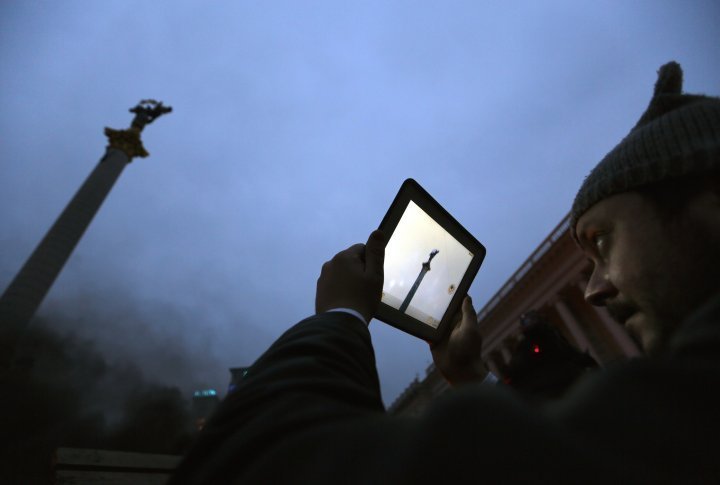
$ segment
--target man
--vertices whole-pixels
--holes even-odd
[[[661,69],[654,96],[649,108],[628,136],[588,176],[574,202],[572,213],[573,234],[595,266],[585,296],[590,303],[605,306],[617,321],[624,325],[645,351],[651,354],[662,351],[678,325],[694,310],[720,288],[718,281],[720,238],[720,155],[717,150],[720,139],[718,99],[699,96],[681,95],[682,73],[678,64],[670,62]]]
[[[457,389],[437,399],[424,416],[410,419],[386,416],[381,400],[372,347],[366,324],[375,312],[382,287],[383,235],[375,231],[364,245],[356,245],[338,254],[324,266],[317,284],[316,314],[290,329],[253,365],[238,390],[225,400],[175,474],[174,483],[447,483],[486,482],[517,483],[720,483],[720,392],[720,308],[717,249],[720,245],[720,197],[717,180],[720,163],[720,99],[680,94],[682,73],[675,62],[662,67],[651,105],[630,134],[595,168],[578,193],[572,211],[572,231],[595,266],[585,296],[592,303],[607,306],[651,355],[586,377],[562,399],[542,407],[528,406],[507,388],[477,384],[487,373],[479,357],[481,341],[470,299],[466,298],[454,330],[432,350],[435,364]]]

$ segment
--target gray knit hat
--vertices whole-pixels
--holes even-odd
[[[681,94],[683,74],[680,65],[675,62],[669,62],[660,68],[653,96],[647,109],[630,133],[611,151],[601,161],[585,179],[574,201],[571,212],[571,229],[574,237],[577,220],[593,205],[609,196],[662,181],[687,175],[720,171],[720,98],[697,95]]]

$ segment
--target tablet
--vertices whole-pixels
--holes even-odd
[[[384,265],[384,281],[381,302],[375,317],[405,332],[431,342],[439,340],[452,324],[452,320],[478,271],[486,254],[484,246],[475,238],[413,179],[406,179],[402,185],[381,223],[379,229],[383,231],[387,240]]]

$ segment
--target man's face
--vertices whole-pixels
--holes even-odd
[[[717,241],[707,229],[702,211],[690,206],[674,219],[663,218],[650,202],[637,193],[629,192],[609,197],[594,205],[579,219],[576,228],[581,247],[594,266],[584,297],[592,305],[606,306],[610,313],[650,355],[662,348],[678,325],[717,288]]]

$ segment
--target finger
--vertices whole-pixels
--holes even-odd
[[[344,251],[346,252],[356,254],[362,253],[365,247],[365,244],[361,243],[356,243]]]
[[[461,325],[475,324],[477,320],[476,312],[472,304],[472,298],[467,294],[463,301],[462,306],[462,310],[463,316]]]
[[[357,243],[338,253],[333,257],[333,260],[348,258],[360,257],[361,259],[364,252],[365,245],[361,243]]]
[[[385,247],[385,237],[381,230],[376,230],[371,233],[365,246],[365,250],[366,272],[371,273],[378,273],[382,274],[384,261]]]
[[[321,270],[321,276],[324,274],[326,274],[331,263],[330,261],[327,261],[322,265]]]

